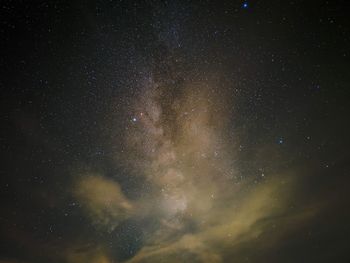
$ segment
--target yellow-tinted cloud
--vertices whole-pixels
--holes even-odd
[[[99,227],[103,227],[109,230],[113,230],[120,222],[124,220],[132,213],[133,205],[124,196],[118,183],[98,175],[87,175],[79,178],[74,186],[73,191],[74,196],[77,198],[93,222],[95,224]]]
[[[100,247],[94,247],[87,250],[82,251],[78,250],[73,247],[72,247],[66,251],[65,252],[65,259],[67,263],[112,263],[112,262],[116,263],[116,261],[111,261],[111,260],[107,255],[106,251],[105,251]]]
[[[200,226],[194,233],[185,233],[179,238],[175,240],[162,241],[153,245],[145,246],[130,262],[168,262],[175,262],[180,259],[183,255],[187,255],[192,258],[193,262],[222,262],[220,255],[226,250],[231,250],[243,243],[256,238],[265,230],[263,224],[259,225],[258,222],[262,220],[271,218],[283,212],[283,206],[285,197],[278,191],[279,184],[275,181],[257,187],[239,200],[240,206],[236,208],[232,199],[222,200],[222,204],[209,210],[204,222],[202,217],[191,218]]]

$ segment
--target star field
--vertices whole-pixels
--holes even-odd
[[[347,152],[349,132],[347,100],[350,37],[347,4],[342,1],[151,1],[4,1],[0,6],[1,60],[1,130],[0,135],[1,161],[0,263],[58,262],[70,263],[161,262],[348,262],[349,226],[350,214],[348,210],[349,161]]]

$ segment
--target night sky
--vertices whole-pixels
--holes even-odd
[[[235,1],[1,1],[0,10],[1,53],[0,58],[1,121],[0,138],[1,159],[0,172],[0,263],[115,263],[200,262],[211,263],[234,262],[285,262],[350,262],[350,178],[349,141],[350,27],[348,1]]]

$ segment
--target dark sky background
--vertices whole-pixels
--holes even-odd
[[[350,262],[349,247],[350,242],[349,115],[348,104],[350,41],[349,9],[346,1],[233,1],[2,1],[0,7],[1,128],[0,132],[1,162],[0,263],[55,262],[296,262]],[[180,184],[171,174],[183,178]],[[261,189],[272,191],[271,198]],[[201,207],[211,199],[210,207]]]

